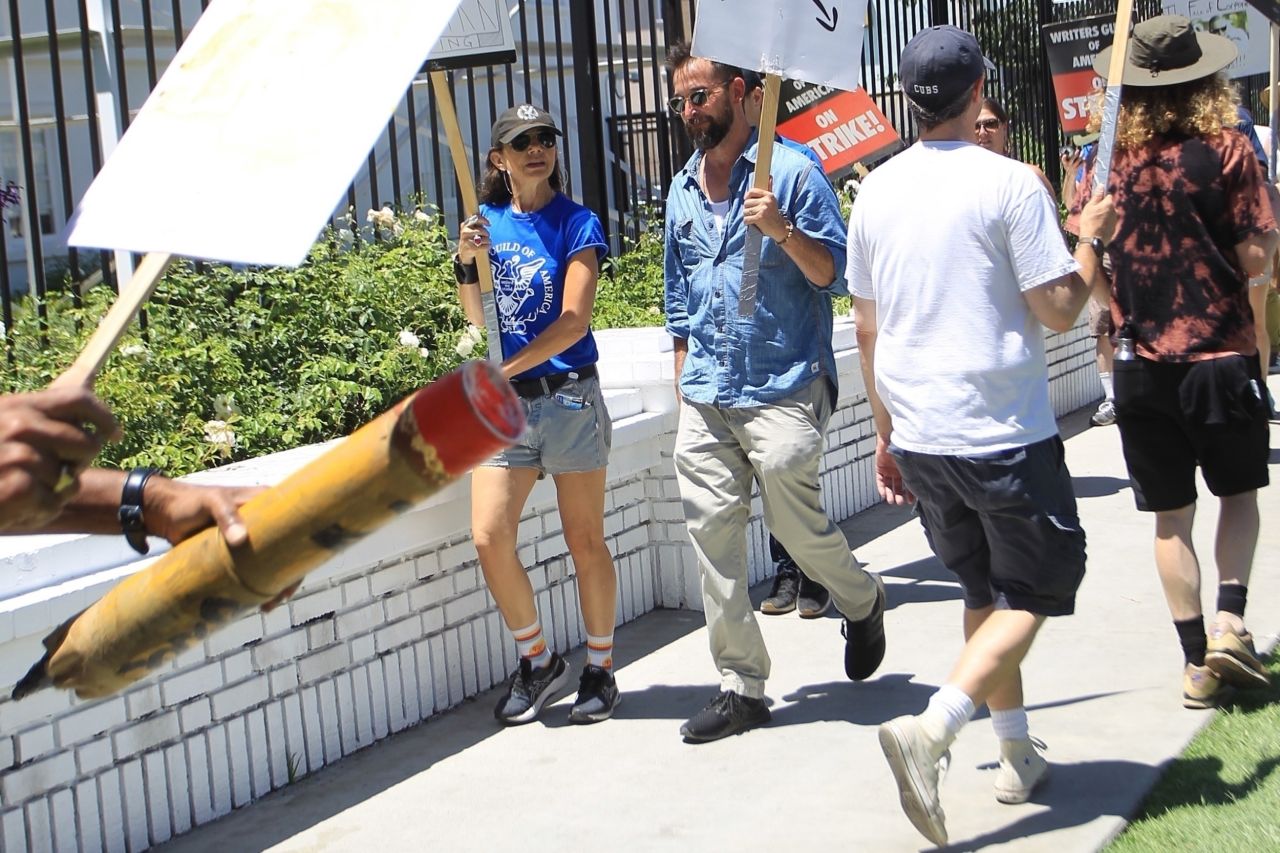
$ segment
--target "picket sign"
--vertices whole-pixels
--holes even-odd
[[[464,0],[455,13],[439,42],[428,55],[427,66],[438,109],[443,121],[458,184],[464,217],[475,216],[478,211],[477,193],[445,68],[458,68],[514,61],[516,56],[509,18],[501,0]],[[491,266],[487,257],[477,262],[481,303],[487,335],[488,360],[499,363],[503,360],[499,325]]]
[[[774,0],[699,0],[692,49],[693,55],[762,73],[765,86],[760,121],[753,189],[768,189],[780,85],[783,77],[845,90],[855,90],[859,84],[860,64],[848,61],[849,55],[861,53],[868,0],[813,0],[809,3],[778,3]],[[748,318],[754,314],[763,234],[756,227],[748,228],[738,302],[739,316]]]
[[[460,0],[385,0],[356,5],[346,0],[216,0],[204,12],[70,218],[68,245],[148,253],[71,369],[54,383],[90,385],[174,255],[239,263],[295,266],[301,263],[424,62],[429,47],[444,30]]]

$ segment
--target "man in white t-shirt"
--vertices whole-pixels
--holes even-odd
[[[877,428],[876,478],[884,500],[899,504],[919,499],[919,512],[932,549],[963,586],[965,647],[950,676],[921,715],[900,717],[881,726],[880,741],[899,787],[903,808],[917,829],[939,846],[948,840],[938,793],[939,771],[950,744],[979,704],[988,704],[1001,748],[995,795],[1002,803],[1024,802],[1048,769],[1029,738],[1019,667],[1045,617],[1070,614],[1085,565],[1085,542],[1049,396],[1042,324],[1058,332],[1071,328],[1100,274],[1099,256],[1116,223],[1109,197],[1090,200],[1074,259],[1062,240],[1055,204],[1026,165],[973,145],[973,126],[982,104],[984,73],[982,54],[972,34],[943,25],[920,32],[904,50],[899,71],[902,88],[921,131],[919,142],[870,174],[863,182],[849,224],[847,276],[853,298],[862,366]]]

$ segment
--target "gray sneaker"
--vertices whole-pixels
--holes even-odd
[[[924,732],[916,716],[905,715],[886,722],[879,727],[879,741],[899,789],[901,805],[906,815],[916,829],[937,846],[945,846],[948,840],[944,814],[939,797],[939,786],[950,760],[950,752],[940,743],[933,742]]]
[[[796,609],[798,595],[800,587],[800,573],[797,569],[779,564],[769,596],[764,599],[760,606],[760,613],[768,615],[779,615],[789,613]]]
[[[565,661],[557,654],[553,654],[550,662],[545,667],[533,668],[528,659],[522,658],[516,671],[508,681],[508,691],[495,709],[495,718],[506,725],[516,725],[530,722],[535,719],[544,705],[566,685],[569,677]]]
[[[1116,421],[1116,412],[1113,400],[1104,400],[1090,420],[1093,425],[1098,426],[1113,425]]]

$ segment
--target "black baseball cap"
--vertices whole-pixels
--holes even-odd
[[[951,25],[939,25],[922,30],[913,37],[903,51],[899,65],[899,77],[902,90],[908,99],[929,112],[936,112],[953,104],[984,74],[985,63],[977,40],[972,34]]]
[[[530,104],[524,104],[506,109],[498,118],[492,127],[491,144],[507,144],[521,134],[532,129],[547,128],[559,135],[563,135],[550,114],[538,107]]]

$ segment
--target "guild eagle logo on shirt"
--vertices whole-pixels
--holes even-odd
[[[504,333],[527,335],[530,324],[551,310],[554,295],[550,272],[545,268],[547,260],[528,247],[516,242],[496,245],[493,250],[500,258],[493,265],[493,274],[500,329]]]

